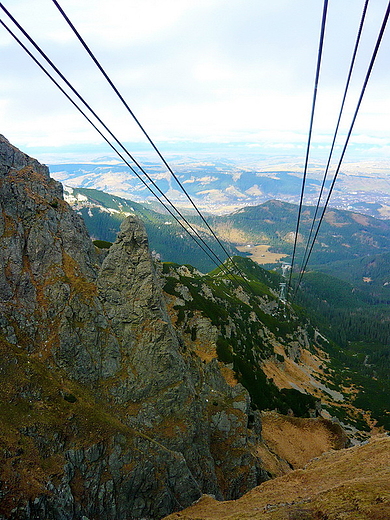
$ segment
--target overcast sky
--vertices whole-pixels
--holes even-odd
[[[270,154],[302,154],[307,140],[323,1],[315,0],[60,0],[61,5],[107,71],[143,125],[162,150],[229,145],[233,155],[235,148]],[[38,158],[57,153],[57,161],[78,153],[108,155],[109,149],[95,132],[4,30],[0,26],[0,132],[14,144]],[[142,135],[84,51],[51,0],[4,0],[3,5],[12,13],[120,138],[138,148],[143,140]],[[313,140],[313,155],[329,145],[335,125],[364,0],[330,0]],[[361,156],[387,159],[390,151],[390,27],[386,32],[356,124],[348,158],[352,160]],[[344,134],[349,125],[387,4],[387,0],[371,0],[346,117],[342,126]],[[1,18],[14,27],[2,11]]]

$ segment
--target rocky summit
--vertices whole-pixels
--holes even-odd
[[[51,179],[47,168],[17,149],[0,136],[0,347],[1,351],[0,384],[0,519],[33,519],[72,520],[157,519],[190,505],[203,494],[211,494],[220,500],[237,498],[268,477],[253,449],[261,435],[260,416],[251,409],[249,395],[241,384],[228,384],[217,360],[204,361],[173,327],[167,309],[159,273],[149,251],[147,237],[142,223],[131,215],[124,221],[117,239],[107,253],[94,246],[79,215],[64,201],[61,184]]]

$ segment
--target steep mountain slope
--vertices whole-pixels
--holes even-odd
[[[164,289],[170,301],[169,310],[175,326],[186,339],[193,341],[198,355],[206,361],[217,360],[223,366],[226,379],[232,383],[238,381],[244,385],[250,393],[254,406],[261,410],[275,409],[282,413],[293,413],[298,416],[336,415],[346,424],[356,425],[360,429],[369,429],[366,421],[377,397],[374,392],[367,395],[363,406],[356,406],[354,401],[362,395],[359,378],[355,377],[354,367],[339,364],[340,349],[334,341],[325,337],[319,328],[308,317],[308,313],[297,306],[286,305],[278,298],[279,282],[283,279],[277,274],[263,269],[249,259],[234,257],[235,269],[240,268],[240,273],[232,276],[220,269],[205,275],[190,267],[164,263],[163,270],[166,281]]]
[[[325,520],[329,519],[358,520],[384,520],[390,517],[390,437],[377,437],[367,444],[340,451],[327,453],[309,463],[304,470],[298,470],[271,481],[264,483],[237,501],[218,503],[211,497],[205,496],[196,504],[184,511],[170,515],[166,520],[260,520],[264,519],[277,520]]]
[[[216,363],[204,364],[174,330],[169,319],[159,280],[150,254],[144,229],[138,220],[130,217],[124,222],[117,240],[104,258],[94,247],[81,219],[63,200],[61,185],[49,178],[48,169],[26,156],[0,137],[0,235],[1,347],[2,363],[0,374],[1,411],[0,434],[0,518],[15,519],[50,518],[63,520],[86,517],[110,520],[128,518],[157,518],[188,505],[205,491],[223,499],[237,497],[267,476],[253,450],[260,434],[260,418],[255,418],[255,428],[248,428],[249,416],[253,417],[248,394],[241,385],[231,387],[225,381]]]
[[[314,322],[332,342],[322,342],[321,348],[325,349],[331,357],[331,366],[326,362],[319,363],[333,371],[328,385],[330,393],[342,387],[347,371],[350,384],[354,386],[353,394],[363,409],[374,410],[376,419],[388,427],[388,401],[387,397],[388,379],[384,372],[388,367],[387,362],[388,310],[385,305],[390,287],[387,283],[387,253],[355,258],[354,249],[345,247],[352,234],[365,237],[370,245],[364,249],[378,250],[378,243],[384,249],[389,247],[386,241],[388,223],[349,212],[332,212],[325,219],[324,228],[334,242],[331,254],[333,259],[343,257],[348,250],[349,258],[322,264],[319,268],[330,273],[337,270],[337,274],[345,278],[353,278],[353,286],[334,278],[330,278],[317,272],[305,275],[302,287],[303,292],[298,294],[297,299],[308,311]],[[212,223],[225,238],[243,244],[259,240],[283,248],[294,225],[296,206],[275,201],[271,201],[260,206],[243,209],[229,216],[213,218]],[[116,225],[129,212],[136,212],[144,219],[157,249],[157,240],[162,240],[166,257],[181,257],[180,247],[176,243],[175,224],[167,225],[167,217],[151,212],[143,206],[93,190],[75,190],[68,194],[68,199],[83,215],[92,231],[98,229],[106,218],[116,217]],[[268,361],[258,378],[264,378],[264,374],[290,389],[289,380],[300,381],[298,387],[313,394],[313,384],[306,388],[305,377],[300,368],[296,370],[287,357],[284,364],[279,363],[274,366]],[[249,265],[250,278],[255,272],[259,280],[278,291],[280,278],[269,273],[265,279],[264,271]],[[218,353],[222,360],[232,360],[226,349],[231,339],[221,336],[218,340]],[[246,344],[251,332],[241,323],[237,325],[242,344]],[[199,266],[203,253],[195,249],[189,261]],[[314,208],[304,208],[303,232],[308,231],[306,221]],[[345,419],[345,412],[331,403],[331,413]],[[256,374],[250,369],[251,384],[248,380],[247,385],[262,387],[254,378]],[[279,320],[286,322],[280,313],[266,317],[266,321]],[[204,309],[209,303],[198,301],[201,296],[198,292],[196,302],[191,304],[194,308],[202,304]],[[221,311],[220,301],[213,316],[214,322]],[[246,363],[251,359],[251,352],[245,352],[244,359]],[[280,360],[285,356],[283,347],[278,347]],[[234,302],[235,295],[231,294],[231,288],[225,288],[225,294],[229,293]],[[99,238],[108,238],[103,234],[104,226]],[[336,229],[339,236],[332,238]],[[207,278],[202,278],[202,283],[207,283]],[[347,391],[346,401],[351,401]],[[378,394],[384,398],[377,399]]]
[[[388,287],[378,283],[371,287],[366,283],[364,288],[357,283],[353,284],[319,272],[307,272],[303,278],[301,289],[297,294],[296,301],[305,308],[311,317],[311,321],[317,325],[330,341],[326,349],[330,357],[329,367],[332,371],[334,383],[339,386],[348,382],[354,389],[354,403],[359,407],[370,410],[378,423],[388,429],[390,428],[390,402],[389,398],[390,386],[389,374],[390,364],[390,309],[387,300]]]

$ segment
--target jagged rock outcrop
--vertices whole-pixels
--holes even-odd
[[[92,244],[82,220],[63,200],[61,185],[50,178],[47,168],[16,149],[0,136],[0,346],[2,361],[0,372],[1,413],[0,442],[0,519],[119,519],[158,518],[189,505],[203,493],[210,493],[219,498],[236,498],[265,478],[252,447],[260,435],[260,420],[251,412],[249,395],[241,385],[228,386],[216,360],[205,364],[172,327],[142,224],[131,216],[124,222],[117,240],[104,259]]]

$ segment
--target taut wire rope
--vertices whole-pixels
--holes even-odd
[[[364,23],[368,6],[369,0],[365,0],[364,6],[357,35],[353,53],[345,87],[341,105],[337,122],[328,158],[320,191],[312,222],[303,257],[300,271],[300,275],[302,274],[304,265],[306,265],[306,256],[308,252],[310,242],[313,232],[319,208],[326,182],[331,160],[333,155],[335,145],[344,108],[349,87],[355,63]]]
[[[197,244],[209,257],[217,267],[220,267],[221,260],[217,257],[218,263],[210,254],[197,240],[188,230],[173,212],[164,203],[145,180],[135,171],[131,165],[121,153],[107,138],[93,122],[53,77],[19,39],[7,25],[0,19],[0,23],[17,42],[30,57],[58,88],[62,93],[83,116],[100,135],[104,140],[129,168],[161,204],[166,210],[178,223]],[[158,189],[152,180],[152,184]],[[227,274],[231,274],[228,271]],[[177,211],[176,208],[172,207]],[[200,238],[203,243],[204,241]],[[205,245],[210,249],[209,246]],[[184,219],[186,223],[188,222]]]
[[[295,259],[298,237],[303,200],[305,186],[307,174],[308,164],[311,142],[314,119],[314,117],[319,79],[322,57],[323,45],[325,33],[326,21],[328,4],[328,0],[324,0],[324,1],[319,44],[315,79],[311,113],[309,129],[304,168],[300,199],[294,241],[293,251],[291,265],[286,293],[287,299],[291,283]]]
[[[215,265],[227,274],[232,276],[235,281],[240,284],[233,271],[225,266],[225,264],[199,234],[197,230],[192,225],[181,213],[166,196],[142,167],[111,131],[98,115],[85,100],[38,45],[5,7],[0,3],[1,8],[13,22],[16,26],[59,76],[109,134],[142,172],[153,186],[170,205],[195,235],[218,261],[217,263],[204,248],[199,243],[184,225],[169,209],[151,189],[111,143],[107,139],[77,105],[66,93],[16,36],[6,25],[2,20],[1,23],[33,60],[46,74],[98,132],[109,145],[157,199],[186,232],[209,257]],[[241,270],[237,266],[232,258],[223,246],[222,247],[228,258],[241,276],[243,281],[253,294],[252,289]]]
[[[52,0],[55,5],[73,31],[76,36],[95,64],[101,72],[121,101],[138,126],[169,172],[175,180],[199,216],[221,248],[241,275],[243,275],[231,256],[200,211],[192,199],[179,179],[163,156],[130,107],[106,72],[76,28],[64,11],[57,0]]]
[[[389,1],[377,39],[371,58],[356,108],[354,114],[341,154],[326,200],[313,240],[302,271],[300,274],[299,280],[294,293],[293,300],[302,280],[303,273],[305,270],[316,240],[325,213],[339,172],[353,129],[364,95],[377,55],[390,14],[390,1]]]

